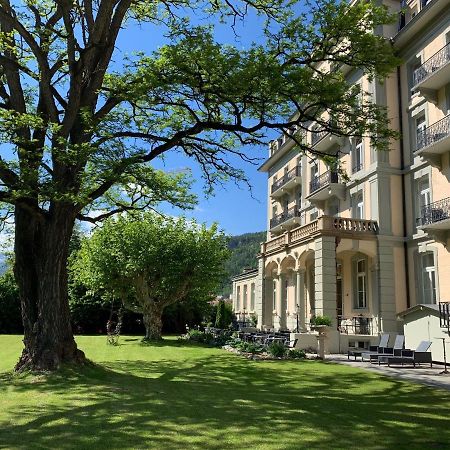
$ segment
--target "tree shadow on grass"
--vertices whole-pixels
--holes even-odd
[[[351,368],[318,362],[296,362],[281,365],[277,362],[259,362],[218,354],[213,356],[177,361],[116,361],[75,370],[68,368],[61,373],[39,379],[33,377],[1,379],[13,385],[15,392],[52,396],[55,400],[43,405],[36,404],[16,405],[11,413],[12,423],[0,429],[0,448],[17,449],[49,448],[68,449],[94,449],[151,448],[169,450],[193,448],[212,449],[236,448],[285,449],[364,448],[371,449],[394,448],[447,448],[450,437],[450,393],[379,376]]]

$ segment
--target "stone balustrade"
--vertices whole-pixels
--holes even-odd
[[[316,220],[292,230],[288,230],[283,234],[262,244],[261,249],[261,253],[270,253],[275,252],[294,244],[314,239],[318,235],[329,235],[344,236],[352,238],[363,239],[371,238],[378,233],[378,225],[376,221],[360,219],[335,217],[323,215]]]

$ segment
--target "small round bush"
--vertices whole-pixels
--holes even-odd
[[[277,342],[272,342],[268,347],[268,352],[274,357],[283,357],[286,355],[287,349],[284,345],[283,343]]]
[[[291,359],[303,359],[306,357],[306,353],[304,350],[300,349],[291,349],[288,353],[288,358]]]

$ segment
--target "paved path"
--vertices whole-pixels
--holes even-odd
[[[360,358],[356,361],[352,359],[348,360],[347,355],[337,354],[330,355],[326,355],[326,361],[331,361],[336,363],[343,364],[375,372],[403,380],[411,381],[435,387],[438,387],[450,390],[450,374],[438,374],[444,369],[443,365],[435,365],[431,368],[427,365],[412,367],[414,366],[395,367],[393,366],[389,367],[385,364],[380,366],[376,363],[362,362]],[[447,369],[450,370],[450,364]]]

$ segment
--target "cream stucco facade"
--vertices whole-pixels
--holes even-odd
[[[360,72],[342,68],[350,84],[359,83],[373,102],[386,106],[391,126],[401,132],[402,139],[392,143],[390,152],[374,151],[368,139],[344,138],[316,131],[313,122],[304,138],[321,153],[339,154],[339,160],[349,179],[344,178],[322,160],[300,155],[292,140],[284,135],[270,144],[268,160],[259,169],[268,175],[267,220],[267,240],[262,244],[258,269],[247,282],[255,288],[254,312],[258,317],[258,327],[308,333],[311,317],[324,314],[332,318],[335,338],[346,345],[363,345],[381,332],[402,332],[402,323],[397,320],[398,313],[420,303],[436,303],[450,299],[450,4],[448,0],[394,1],[383,2],[399,15],[399,26],[387,26],[378,32],[391,39],[403,62],[383,83],[371,82]],[[240,280],[234,282],[233,305],[236,313],[242,313],[243,302],[237,298]]]

